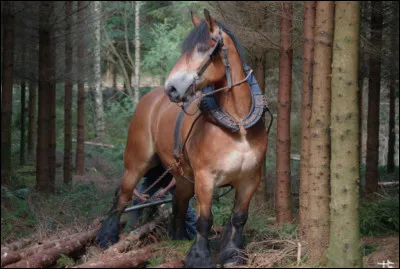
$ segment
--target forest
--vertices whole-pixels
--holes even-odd
[[[399,2],[394,1],[1,1],[1,267],[26,268],[42,267],[133,268],[233,267],[258,268],[287,267],[380,268],[399,267]],[[268,142],[251,148],[252,152],[266,148],[258,163],[260,179],[254,190],[245,194],[249,201],[244,215],[236,209],[242,205],[240,188],[228,183],[236,192],[215,183],[210,194],[210,217],[204,208],[204,185],[195,169],[213,161],[212,146],[231,145],[222,151],[234,152],[217,162],[223,170],[237,165],[236,148],[215,134],[215,143],[188,143],[188,150],[183,152],[194,177],[187,215],[195,213],[194,238],[183,239],[170,235],[171,227],[176,227],[175,215],[183,198],[183,186],[191,186],[174,173],[175,166],[165,167],[163,148],[157,152],[163,170],[151,180],[171,176],[177,187],[167,184],[148,199],[146,192],[153,187],[145,184],[150,172],[136,179],[133,194],[128,187],[129,160],[140,154],[138,146],[131,151],[133,144],[146,148],[143,137],[134,135],[144,128],[143,122],[156,112],[143,113],[147,100],[161,92],[159,99],[176,108],[169,91],[177,73],[190,65],[187,50],[193,40],[197,56],[210,55],[209,61],[198,69],[219,67],[214,61],[220,61],[226,90],[217,98],[222,108],[224,95],[243,86],[242,82],[231,85],[237,76],[231,49],[225,49],[233,42],[240,57],[253,71],[245,78],[255,77],[269,113],[263,112],[254,128],[263,123]],[[108,225],[120,231],[119,241],[104,249],[97,239]],[[128,212],[121,205],[125,189],[129,189],[128,207],[153,202],[158,205]],[[173,135],[177,117],[173,117],[172,129],[157,130],[162,137],[153,144]],[[207,42],[223,42],[203,49],[201,29],[210,35]],[[196,247],[206,249],[202,263],[195,262]],[[249,152],[239,165],[243,169],[255,158]],[[197,118],[187,134],[200,137],[212,128],[191,132]],[[211,119],[198,109],[201,124]],[[199,160],[190,160],[189,147],[199,156]],[[215,124],[221,133],[231,133],[225,126]],[[182,109],[184,118],[192,117],[182,104]],[[117,221],[114,217],[117,203],[120,210]],[[173,149],[175,136],[166,142]],[[208,76],[210,72],[206,70],[195,78]],[[235,251],[224,251],[232,243]],[[240,121],[240,133],[247,132]],[[135,227],[132,223],[135,215],[139,219]],[[183,177],[188,168],[178,170]],[[224,242],[231,235],[233,241]],[[233,111],[242,111],[244,106]]]

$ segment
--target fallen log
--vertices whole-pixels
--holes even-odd
[[[399,181],[394,181],[390,182],[378,182],[378,185],[381,186],[390,187],[395,186],[399,186]]]
[[[56,263],[61,254],[68,255],[72,254],[81,250],[88,243],[94,239],[97,229],[95,229],[88,232],[83,232],[78,235],[68,239],[61,239],[52,247],[47,248],[40,252],[36,253],[21,260],[15,263],[10,264],[4,268],[27,268],[48,267]]]
[[[131,249],[140,238],[141,237],[147,233],[148,233],[155,229],[159,223],[164,221],[167,219],[170,212],[167,210],[163,210],[158,218],[157,218],[153,221],[149,222],[129,233],[129,235],[112,246],[104,252],[107,255],[118,253],[122,253],[127,251]]]
[[[27,239],[21,239],[17,241],[1,247],[1,254],[3,255],[4,252],[16,251],[17,250],[24,248],[29,245],[37,239],[35,238],[29,238]]]
[[[102,256],[100,259],[97,256],[95,261],[91,261],[72,268],[132,268],[141,266],[147,262],[151,258],[152,254],[152,245],[137,251],[132,251],[124,253],[121,253],[113,255]]]
[[[87,230],[86,232],[76,233],[71,235],[66,238],[60,238],[49,241],[42,244],[36,244],[32,246],[14,251],[6,251],[1,254],[1,266],[3,267],[15,263],[19,261],[35,254],[51,248],[58,247],[61,245],[65,244],[66,240],[79,240],[83,236],[88,233]],[[91,229],[92,233],[93,232],[98,229],[97,226],[99,225],[99,220],[95,220],[89,227],[96,227]]]
[[[101,143],[88,141],[85,141],[84,144],[96,146],[100,146],[105,148],[109,148],[113,149],[114,147],[114,145]],[[72,142],[76,143],[76,140],[74,139],[73,138]]]
[[[183,262],[181,261],[174,261],[172,262],[166,263],[158,265],[154,267],[151,268],[183,268]]]

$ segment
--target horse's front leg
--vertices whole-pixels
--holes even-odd
[[[221,240],[219,259],[221,265],[226,268],[233,266],[245,264],[246,262],[246,258],[244,252],[243,230],[247,220],[250,202],[260,182],[261,176],[261,168],[255,177],[243,178],[238,184],[234,186],[236,190],[235,205],[229,222],[225,227]]]
[[[197,205],[196,209],[197,221],[196,225],[197,235],[195,241],[190,250],[185,260],[185,268],[212,268],[216,266],[211,257],[209,242],[209,232],[213,223],[213,218],[211,210],[212,199],[214,190],[214,180],[213,176],[206,172],[202,172],[195,175],[195,190]]]

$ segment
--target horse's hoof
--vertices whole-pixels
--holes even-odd
[[[247,258],[243,250],[236,247],[235,246],[233,242],[230,242],[225,248],[220,251],[219,259],[220,263],[223,267],[224,268],[231,268],[235,266],[243,265],[247,264],[246,263]]]
[[[99,247],[104,249],[118,242],[119,238],[120,227],[119,223],[121,214],[120,213],[116,213],[116,214],[110,216],[105,220],[104,221],[101,227],[97,233],[95,242]]]
[[[184,268],[216,268],[216,265],[211,258],[210,250],[208,249],[200,250],[195,244],[191,249],[187,256],[185,260]]]

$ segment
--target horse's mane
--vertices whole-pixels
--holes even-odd
[[[203,44],[208,44],[210,40],[210,36],[208,31],[206,22],[203,19],[202,22],[191,31],[183,42],[181,50],[182,54],[192,52],[198,44],[202,43]],[[244,51],[242,46],[238,40],[233,34],[231,30],[226,26],[220,22],[216,21],[217,25],[231,38],[235,45],[239,54],[241,59],[244,60],[244,55],[243,51]]]

